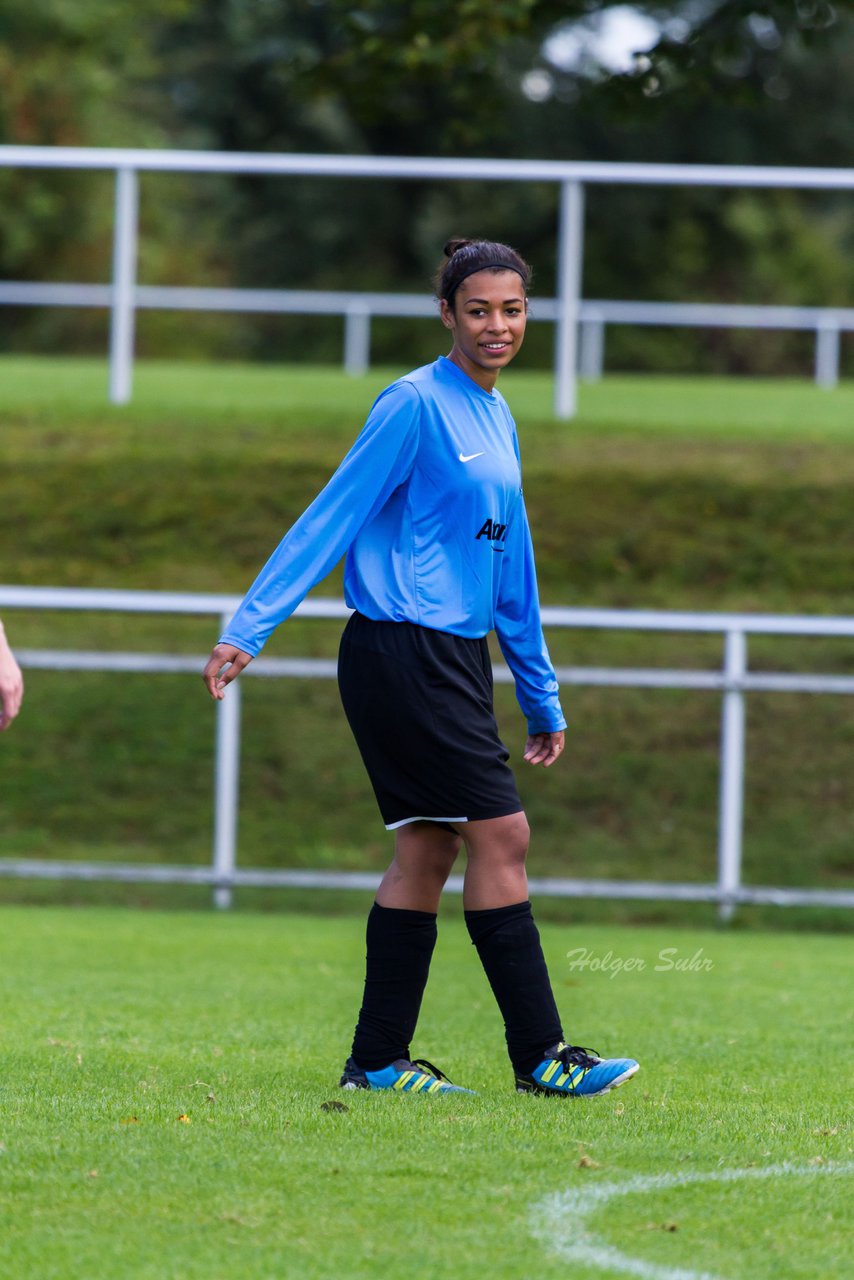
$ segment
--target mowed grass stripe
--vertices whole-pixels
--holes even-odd
[[[172,415],[202,430],[205,422],[255,420],[262,429],[289,413],[356,418],[389,381],[408,371],[403,367],[372,368],[365,376],[348,376],[340,366],[186,362],[137,360],[130,405],[109,406],[107,361],[88,357],[0,356],[0,402],[5,412],[45,419],[121,422],[133,427],[152,415]],[[854,386],[846,382],[832,390],[819,389],[809,380],[610,374],[598,383],[579,383],[579,411],[572,424],[558,423],[561,430],[592,426],[614,432],[627,428],[671,435],[686,427],[707,437],[808,440],[849,439],[854,432]],[[520,422],[544,423],[554,418],[554,382],[550,372],[526,369],[523,356],[515,366],[503,373],[499,384]]]
[[[414,1049],[480,1093],[439,1099],[341,1093],[336,1086],[358,1003],[362,978],[363,921],[351,919],[14,908],[0,908],[0,971],[3,975],[3,1069],[0,1087],[0,1274],[5,1276],[145,1278],[348,1276],[371,1278],[412,1270],[464,1280],[476,1277],[565,1276],[566,1262],[533,1233],[531,1212],[544,1196],[645,1175],[850,1160],[852,1141],[845,1063],[852,1019],[844,997],[848,943],[831,937],[732,936],[714,932],[543,926],[543,939],[569,1036],[608,1053],[632,1053],[643,1063],[638,1077],[608,1098],[568,1105],[514,1094],[497,1012],[462,923],[445,919]],[[590,1220],[595,1232],[624,1253],[660,1264],[765,1280],[845,1273],[850,1176],[794,1183],[758,1179],[749,1191],[699,1184],[626,1198]],[[597,1271],[579,1264],[572,1274],[592,1280]],[[348,1111],[323,1110],[328,1101],[343,1101]]]

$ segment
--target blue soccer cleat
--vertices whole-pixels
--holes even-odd
[[[544,1060],[528,1075],[516,1075],[516,1087],[518,1092],[567,1097],[592,1097],[606,1093],[628,1080],[639,1070],[639,1064],[635,1060],[624,1058],[602,1060],[595,1051],[565,1044],[561,1042],[547,1051]]]
[[[360,1068],[351,1057],[346,1064],[339,1084],[342,1089],[392,1090],[401,1092],[435,1094],[453,1092],[471,1094],[475,1092],[455,1085],[438,1069],[425,1060],[411,1060],[401,1059],[380,1070],[368,1071]]]

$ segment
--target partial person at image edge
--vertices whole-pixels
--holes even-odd
[[[450,354],[397,380],[376,399],[364,428],[325,488],[292,527],[259,574],[213,651],[202,678],[217,701],[312,587],[345,555],[345,601],[354,610],[341,639],[338,672],[342,701],[387,828],[395,832],[395,852],[368,917],[365,992],[341,1087],[435,1093],[464,1092],[431,1064],[411,1057],[410,1049],[437,935],[437,915],[442,890],[463,845],[467,856],[463,895],[466,923],[503,1017],[517,1090],[570,1098],[601,1095],[630,1078],[639,1068],[634,1059],[603,1059],[594,1051],[566,1043],[528,896],[525,863],[530,831],[494,716],[488,632],[494,629],[529,726],[524,761],[549,767],[563,752],[565,721],[541,624],[533,549],[522,492],[519,448],[514,420],[495,382],[522,346],[527,320],[530,267],[513,248],[488,240],[449,240],[435,283],[442,323],[454,338]]]
[[[2,621],[0,618],[0,732],[7,730],[19,712],[23,697],[24,685],[22,674],[17,662],[9,646]]]

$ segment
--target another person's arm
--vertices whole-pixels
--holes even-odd
[[[20,709],[24,688],[23,679],[20,669],[8,644],[2,621],[0,619],[0,732],[8,729]]]

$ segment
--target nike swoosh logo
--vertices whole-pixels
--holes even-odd
[[[464,455],[462,452],[458,454],[460,462],[466,463],[476,458],[484,455],[484,450],[470,455]]]

